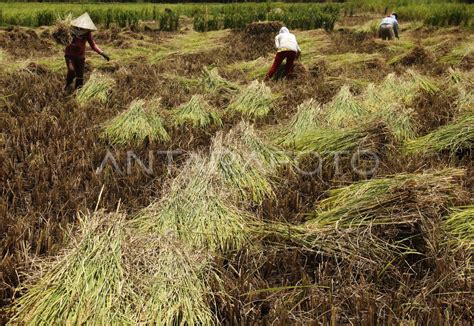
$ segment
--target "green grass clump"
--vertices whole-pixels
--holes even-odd
[[[72,240],[70,249],[54,261],[45,262],[43,268],[47,271],[38,277],[36,282],[27,287],[29,291],[16,301],[14,306],[16,313],[10,323],[16,323],[34,325],[56,325],[63,324],[67,325],[98,324],[127,324],[132,322],[133,316],[127,315],[128,308],[127,297],[131,292],[127,285],[122,259],[122,255],[124,235],[124,217],[119,214],[112,214],[108,215],[96,213],[91,217],[85,216],[80,219],[80,236]]]
[[[206,66],[203,71],[202,83],[205,89],[212,92],[217,91],[221,91],[225,92],[232,93],[239,90],[239,86],[227,80],[220,76],[217,67],[209,69]]]
[[[107,100],[111,90],[115,85],[114,79],[110,77],[100,73],[93,73],[90,78],[84,86],[78,91],[76,95],[76,99],[79,104],[83,105],[93,100],[95,100],[101,103],[105,103]]]
[[[222,125],[222,120],[218,113],[212,108],[210,106],[201,95],[193,95],[189,102],[182,105],[171,113],[171,117],[170,118],[174,126],[190,125],[195,128],[201,128],[212,125]]]
[[[317,126],[321,125],[321,120],[323,120],[322,111],[320,105],[314,99],[310,99],[298,105],[297,112],[293,116],[288,123],[278,130],[278,135],[276,141],[276,143],[282,146],[287,147],[292,145],[297,137],[313,129]]]
[[[152,100],[148,101],[142,100],[136,100],[131,103],[129,108],[105,124],[102,137],[110,142],[111,144],[120,145],[134,144],[139,146],[147,139],[151,141],[169,141],[170,137],[163,125],[163,122],[158,112],[159,104],[159,100]]]
[[[235,113],[239,113],[244,116],[251,117],[261,117],[266,115],[270,112],[275,96],[272,94],[271,89],[262,82],[255,80],[244,89],[241,92],[234,101],[231,102],[227,108],[227,110],[233,114]]]
[[[464,175],[464,170],[451,168],[422,174],[399,174],[391,177],[358,182],[342,188],[330,190],[327,198],[319,202],[318,208],[310,222],[319,227],[332,227],[336,226],[340,228],[349,227],[356,225],[379,224],[409,223],[418,219],[424,214],[431,209],[440,209],[440,207],[446,206],[463,191],[458,179]]]
[[[460,207],[452,210],[451,214],[447,216],[444,220],[444,229],[452,238],[459,245],[471,251],[474,249],[474,206],[470,205],[472,206]]]
[[[443,126],[432,132],[426,135],[407,142],[405,146],[405,149],[408,154],[417,154],[422,155],[433,154],[445,151],[449,152],[451,156],[455,155],[457,151],[465,149],[472,149],[474,146],[474,114],[468,113],[453,122]]]
[[[344,85],[330,103],[326,106],[325,110],[326,118],[329,124],[334,127],[346,127],[354,124],[360,120],[360,119],[368,114],[368,110],[359,103],[354,97],[351,93],[348,85]]]

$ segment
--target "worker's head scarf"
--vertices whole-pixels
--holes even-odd
[[[289,32],[288,28],[284,27],[282,27],[279,32],[279,34],[288,33],[289,33]]]
[[[391,13],[391,17],[396,19],[397,21],[398,19],[398,14],[396,12],[392,12],[394,13]]]

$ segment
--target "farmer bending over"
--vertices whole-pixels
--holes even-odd
[[[272,66],[268,72],[265,78],[266,81],[272,78],[272,77],[278,69],[285,58],[286,62],[284,76],[288,76],[292,73],[295,59],[298,57],[301,51],[300,47],[298,45],[295,35],[289,32],[288,28],[282,27],[279,32],[279,33],[275,38],[275,44],[277,49],[277,53]]]
[[[72,30],[72,40],[70,44],[66,46],[65,53],[65,58],[67,69],[66,85],[65,90],[70,90],[73,80],[76,79],[75,84],[76,89],[82,87],[83,83],[85,60],[85,56],[86,40],[93,50],[104,57],[108,61],[110,60],[109,56],[105,53],[96,45],[91,32],[97,30],[97,29],[87,12],[71,22]]]
[[[392,40],[396,37],[398,40],[399,38],[399,33],[398,16],[395,12],[381,20],[381,24],[380,22],[378,33],[380,38],[384,40]]]

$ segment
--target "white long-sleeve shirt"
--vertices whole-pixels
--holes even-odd
[[[301,51],[301,50],[297,42],[295,35],[289,32],[289,31],[286,27],[282,27],[280,30],[279,34],[275,37],[275,45],[278,50],[288,50],[296,52]]]
[[[398,37],[399,27],[397,19],[396,20],[395,16],[391,15],[392,16],[388,16],[384,18],[383,18],[380,24],[380,25],[389,24],[387,25],[392,25],[394,30],[395,35]]]

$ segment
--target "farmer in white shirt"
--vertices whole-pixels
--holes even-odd
[[[389,39],[387,40],[392,40],[396,37],[398,40],[399,38],[399,33],[398,16],[395,12],[381,20],[381,24],[380,22],[378,33],[380,38],[384,40]]]
[[[273,76],[280,66],[284,59],[286,59],[285,73],[284,76],[288,76],[292,73],[295,59],[298,57],[301,50],[298,45],[295,35],[289,32],[288,28],[282,27],[279,32],[279,33],[275,38],[275,44],[277,49],[277,53],[272,66],[266,75],[265,80],[269,80]]]

